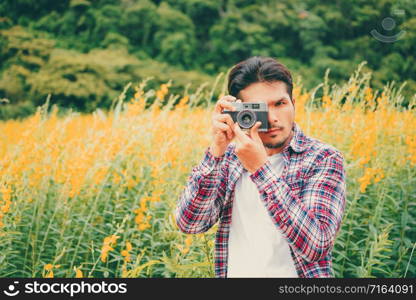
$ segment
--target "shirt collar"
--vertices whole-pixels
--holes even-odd
[[[290,142],[288,147],[292,148],[293,151],[298,152],[302,152],[309,148],[310,144],[310,142],[306,135],[303,132],[299,126],[296,122],[294,122],[293,127],[294,134]]]

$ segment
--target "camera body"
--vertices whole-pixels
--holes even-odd
[[[249,129],[254,126],[257,121],[261,121],[261,125],[258,130],[260,132],[264,132],[268,131],[269,127],[268,118],[268,108],[266,103],[260,102],[232,102],[231,104],[237,109],[234,111],[227,110],[223,110],[223,113],[229,114],[234,122],[237,122],[242,129]]]

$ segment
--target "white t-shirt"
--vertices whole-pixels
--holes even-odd
[[[272,218],[269,214],[266,207],[261,198],[255,183],[251,180],[249,172],[243,170],[243,173],[236,183],[235,194],[232,211],[232,217],[229,240],[228,264],[227,277],[298,277],[288,243],[285,239],[279,227],[274,224]],[[278,153],[268,157],[277,175],[280,176],[284,165],[282,154]]]

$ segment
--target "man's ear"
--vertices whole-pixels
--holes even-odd
[[[294,107],[294,110],[296,108],[295,103],[296,99],[293,97],[292,98],[292,103]]]

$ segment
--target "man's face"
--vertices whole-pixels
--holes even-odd
[[[285,146],[289,143],[293,135],[292,128],[294,123],[295,111],[295,99],[290,100],[289,94],[287,92],[285,83],[281,81],[276,81],[272,82],[260,82],[254,83],[239,92],[238,98],[245,102],[263,102],[267,104],[269,112],[268,117],[270,128],[268,132],[259,132],[259,135],[269,155],[281,152]]]

